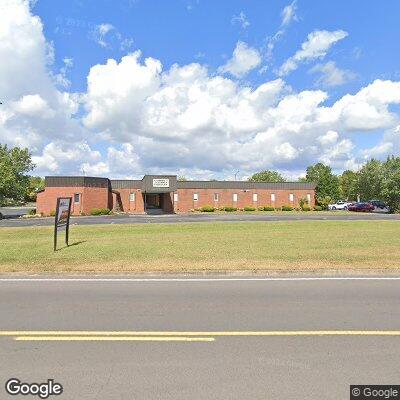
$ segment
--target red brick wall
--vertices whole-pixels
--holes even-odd
[[[80,203],[75,203],[72,200],[71,215],[80,215],[81,213],[90,214],[90,211],[94,208],[111,208],[111,200],[109,196],[108,188],[78,187],[48,187],[42,192],[38,193],[37,200],[37,213],[48,215],[56,209],[57,197],[74,197],[74,194],[79,193],[81,194]]]
[[[298,207],[300,198],[306,198],[309,193],[311,197],[311,208],[315,205],[315,194],[313,190],[266,190],[254,189],[248,190],[216,189],[178,189],[176,193],[178,194],[178,201],[174,203],[174,193],[169,193],[163,194],[163,206],[164,212],[188,212],[193,209],[199,208],[205,205],[211,205],[216,207],[233,206],[240,208],[247,206],[252,206],[256,207],[265,206],[281,207],[283,205],[290,205],[294,207]],[[47,187],[44,192],[38,193],[37,200],[37,212],[45,215],[49,215],[51,211],[55,211],[57,197],[73,197],[75,193],[81,193],[81,203],[72,203],[72,215],[79,215],[82,213],[89,214],[93,208],[106,208],[117,210],[118,203],[121,211],[129,213],[140,214],[144,213],[144,200],[143,195],[140,189],[120,189],[112,193],[106,188],[80,187]],[[135,193],[135,200],[131,202],[129,198],[130,193]],[[219,202],[214,201],[214,193],[219,193]],[[275,202],[271,203],[271,193],[275,193]],[[193,200],[193,193],[198,193],[198,201]],[[238,201],[234,203],[233,198],[233,193],[237,194]],[[289,199],[289,193],[293,193],[294,197],[293,203]],[[258,197],[257,202],[253,201],[253,194],[256,193]]]
[[[209,205],[217,207],[232,206],[239,208],[243,208],[246,206],[255,206],[253,207],[266,206],[280,207],[283,205],[290,205],[294,207],[298,207],[300,198],[307,198],[307,194],[310,194],[311,198],[310,206],[313,207],[315,204],[315,198],[314,190],[277,190],[253,189],[245,191],[244,190],[220,189],[178,189],[178,200],[175,204],[175,212],[187,212],[193,209],[199,208],[205,205]],[[214,201],[214,193],[219,193],[219,198],[218,202]],[[198,201],[193,200],[193,193],[198,193]],[[237,202],[233,202],[233,194],[237,193]],[[275,203],[271,202],[271,194],[275,194]],[[291,192],[294,196],[293,202],[290,201],[289,196]],[[257,194],[257,202],[253,201],[253,194]]]

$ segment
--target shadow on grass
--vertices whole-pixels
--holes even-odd
[[[56,251],[59,251],[64,250],[71,247],[80,245],[81,244],[86,242],[86,240],[82,240],[84,241],[80,241],[74,242],[72,243],[67,246],[64,246],[56,249]]]

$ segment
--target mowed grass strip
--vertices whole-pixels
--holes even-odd
[[[172,272],[226,270],[280,270],[351,269],[368,268],[375,269],[400,268],[400,223],[396,221],[293,221],[287,222],[148,224],[85,226],[70,226],[70,247],[64,247],[64,232],[59,235],[60,250],[52,252],[53,229],[46,227],[22,228],[0,228],[0,272],[96,272],[103,273],[126,272],[149,272],[153,271]]]

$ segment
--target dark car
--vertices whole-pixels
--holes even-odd
[[[371,200],[367,202],[371,204],[374,206],[374,210],[375,212],[388,213],[390,212],[390,209],[388,205],[382,201],[378,200]]]
[[[363,212],[371,212],[373,211],[375,207],[371,203],[363,202],[356,202],[358,203],[353,203],[348,206],[348,211]]]

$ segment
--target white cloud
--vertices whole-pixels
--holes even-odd
[[[339,41],[345,38],[349,34],[342,30],[333,31],[317,30],[308,34],[306,41],[302,43],[301,48],[281,66],[278,72],[279,76],[284,76],[296,69],[300,63],[324,57],[332,46]]]
[[[69,140],[83,140],[84,133],[80,122],[75,118],[79,105],[79,96],[58,90],[49,63],[54,59],[54,48],[44,39],[42,21],[30,13],[30,2],[22,0],[3,0],[0,4],[0,90],[2,104],[0,110],[0,142],[11,145],[28,146],[33,152],[40,151],[49,140],[65,138]]]
[[[399,82],[377,80],[353,95],[346,95],[328,107],[323,104],[329,98],[326,92],[319,90],[307,90],[296,94],[280,79],[264,83],[253,89],[241,85],[236,81],[218,76],[212,76],[201,64],[177,65],[163,72],[161,64],[153,59],[141,63],[139,53],[123,58],[120,63],[109,60],[106,65],[93,67],[89,76],[88,106],[87,126],[106,133],[108,139],[120,143],[132,143],[138,156],[136,164],[144,170],[174,170],[197,171],[198,176],[208,176],[212,170],[227,175],[235,168],[240,169],[245,174],[261,168],[278,168],[284,170],[298,170],[320,159],[336,168],[357,164],[350,132],[363,130],[370,131],[394,125],[399,116],[389,111],[389,104],[400,103]],[[115,77],[127,83],[125,91],[115,86]]]
[[[133,38],[125,37],[111,24],[107,23],[103,23],[96,26],[90,33],[90,37],[99,45],[104,48],[112,49],[118,47],[123,52],[130,51],[134,42]]]
[[[296,14],[297,7],[296,0],[290,4],[284,7],[281,14],[282,18],[282,26],[286,26],[290,24],[292,21],[296,21],[299,19],[298,18]]]
[[[304,90],[296,92],[281,79],[263,82],[253,87],[220,74],[210,73],[206,66],[196,63],[173,66],[164,71],[160,60],[149,57],[142,60],[139,50],[118,60],[110,59],[103,64],[95,65],[89,70],[87,92],[81,95],[58,89],[48,63],[48,48],[40,19],[31,15],[27,1],[7,0],[0,5],[0,58],[8,61],[0,63],[2,100],[4,104],[0,108],[0,142],[12,145],[28,146],[34,154],[38,174],[78,174],[82,173],[115,177],[139,177],[145,173],[175,173],[204,179],[229,177],[239,169],[241,176],[248,176],[256,170],[271,168],[284,171],[286,176],[292,176],[319,159],[337,169],[355,167],[369,154],[384,157],[388,152],[400,153],[400,119],[398,108],[391,105],[400,104],[400,82],[376,80],[355,93],[345,95],[327,106],[328,93],[322,90]],[[372,132],[385,131],[384,139],[375,147],[359,152],[352,141],[352,132]],[[66,60],[64,66],[71,66],[72,61]]]
[[[339,69],[334,61],[330,61],[324,64],[318,64],[311,68],[309,72],[312,73],[321,73],[320,77],[316,80],[315,84],[318,86],[327,87],[332,87],[342,85],[356,78],[356,74],[349,70]]]
[[[260,65],[261,61],[261,57],[259,51],[256,49],[247,45],[246,43],[239,41],[237,44],[232,57],[225,65],[222,66],[217,70],[221,73],[229,73],[236,77],[242,77],[255,68]]]
[[[250,23],[247,18],[244,12],[242,10],[239,14],[232,17],[231,22],[233,24],[239,24],[243,30],[249,27],[250,25]]]

